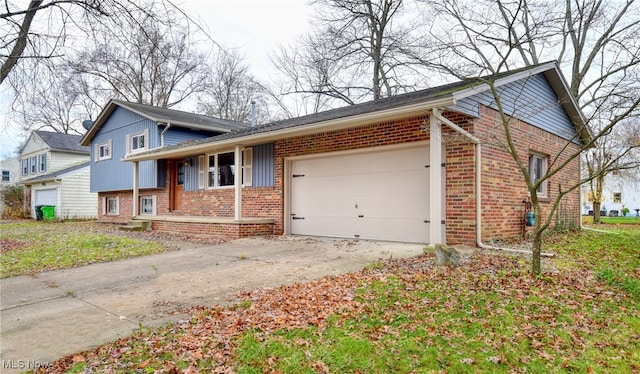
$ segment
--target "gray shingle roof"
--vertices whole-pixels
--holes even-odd
[[[157,122],[167,122],[179,124],[188,124],[204,126],[208,126],[230,130],[230,131],[247,128],[250,124],[237,121],[227,120],[178,110],[158,107],[144,104],[128,102],[114,99],[113,102],[121,106],[129,109]]]
[[[81,146],[80,141],[82,137],[79,135],[59,133],[57,132],[50,132],[39,130],[34,132],[53,150],[89,154],[91,149],[87,146]]]

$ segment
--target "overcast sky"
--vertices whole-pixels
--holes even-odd
[[[266,79],[272,72],[268,54],[275,50],[278,44],[288,44],[301,34],[307,31],[309,27],[309,16],[311,11],[306,0],[174,0],[175,5],[182,6],[185,12],[205,24],[209,29],[209,33],[215,41],[228,48],[236,48],[242,56],[246,57],[246,62],[254,76],[259,79]],[[0,158],[10,157],[25,135],[21,133],[17,125],[10,123],[7,116],[10,110],[10,101],[9,90],[5,87],[0,87]]]

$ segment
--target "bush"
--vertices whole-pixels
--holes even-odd
[[[4,204],[4,208],[2,212],[2,219],[13,219],[26,218],[30,215],[24,210],[24,188],[21,186],[6,186],[2,189],[1,194],[2,200]]]

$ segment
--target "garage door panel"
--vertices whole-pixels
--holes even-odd
[[[290,221],[292,234],[329,236],[401,241],[428,242],[429,227],[424,221],[428,219],[429,205],[429,169],[424,166],[428,164],[428,147],[416,148],[370,153],[335,156],[297,161],[292,162],[292,175],[301,175],[291,179],[291,213],[304,218]]]
[[[49,189],[35,190],[34,193],[35,197],[34,198],[35,206],[42,205],[56,205],[57,201],[57,189],[53,188],[54,189]]]

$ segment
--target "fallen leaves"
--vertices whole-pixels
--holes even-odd
[[[65,372],[74,365],[82,364],[87,372],[107,372],[133,368],[148,371],[195,373],[199,372],[234,373],[237,339],[249,330],[262,340],[268,340],[275,332],[313,327],[320,336],[331,320],[332,327],[354,328],[379,349],[399,353],[394,345],[408,334],[420,336],[419,345],[424,348],[437,347],[443,351],[440,365],[464,364],[477,370],[487,364],[498,367],[522,368],[534,363],[552,368],[556,365],[570,366],[591,345],[620,352],[619,357],[629,357],[625,349],[610,341],[600,342],[591,340],[591,336],[602,336],[602,331],[609,331],[611,322],[598,308],[606,308],[613,296],[607,294],[608,289],[587,271],[564,272],[537,278],[528,276],[521,258],[483,253],[471,258],[458,268],[434,267],[432,258],[426,256],[387,260],[373,269],[270,289],[266,288],[238,293],[233,299],[239,303],[231,307],[194,307],[187,310],[192,317],[161,329],[143,331],[84,353],[59,360],[51,367],[40,372]],[[308,367],[319,373],[330,373],[330,364],[305,352]],[[292,342],[307,352],[313,350],[314,341],[298,337]],[[264,364],[272,373],[282,359],[277,356],[268,356]],[[506,353],[512,349],[524,350],[514,357]],[[482,356],[473,355],[478,346],[487,353]]]

